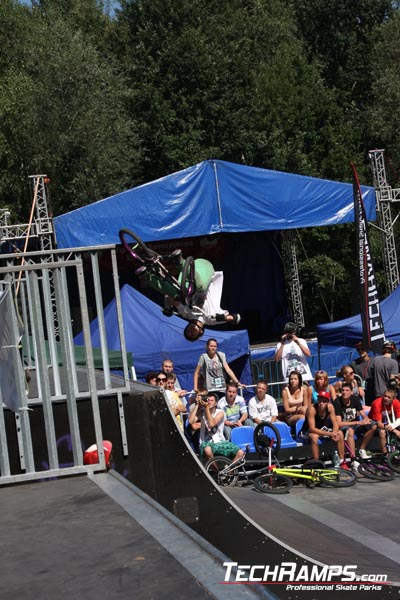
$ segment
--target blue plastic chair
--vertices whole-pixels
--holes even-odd
[[[232,428],[231,435],[231,442],[238,446],[243,450],[250,452],[256,452],[256,449],[254,445],[254,428],[250,426],[242,426],[240,427]]]
[[[276,421],[272,424],[278,429],[281,437],[281,448],[286,448],[297,447],[297,443],[292,436],[290,427],[286,423],[278,421]],[[270,434],[270,430],[268,430],[268,434]]]

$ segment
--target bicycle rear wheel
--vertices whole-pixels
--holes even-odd
[[[387,462],[390,469],[395,473],[396,473],[400,474],[400,451],[396,450],[388,455]]]
[[[236,485],[239,476],[238,469],[229,469],[229,465],[231,465],[232,461],[226,457],[220,456],[216,456],[208,461],[205,466],[205,468],[209,474],[217,484],[221,486],[226,486],[233,487]]]
[[[394,479],[395,473],[388,467],[383,465],[375,464],[371,462],[366,462],[364,463],[360,463],[357,468],[359,474],[369,479],[376,481],[390,481]]]
[[[119,236],[121,243],[124,247],[127,252],[136,260],[143,263],[150,261],[159,255],[155,252],[146,246],[146,245],[135,233],[128,229],[121,229],[119,232]]]
[[[262,455],[267,455],[270,447],[275,455],[277,455],[280,449],[281,445],[281,437],[279,431],[272,423],[266,422],[262,422],[257,425],[254,431],[254,444],[258,453]]]
[[[193,257],[187,257],[184,262],[182,270],[181,281],[180,285],[181,287],[181,297],[183,302],[188,305],[196,290],[195,279],[195,263]]]
[[[254,482],[255,488],[259,491],[263,493],[272,494],[282,494],[289,493],[293,485],[292,481],[289,477],[272,472],[267,474],[261,475],[256,478]]]
[[[319,475],[320,483],[332,487],[348,487],[354,485],[356,482],[356,475],[352,471],[345,469],[339,468],[334,469],[328,469],[324,472],[323,470],[319,471]]]

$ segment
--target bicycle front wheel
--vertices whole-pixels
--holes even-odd
[[[387,462],[390,469],[395,473],[396,473],[400,474],[400,451],[396,450],[388,455]]]
[[[332,487],[348,487],[354,485],[356,482],[356,475],[352,471],[345,469],[339,468],[334,469],[328,469],[324,472],[323,470],[319,471],[319,479],[321,484],[326,485]]]
[[[293,485],[293,481],[289,477],[272,472],[267,474],[261,475],[256,478],[254,482],[255,488],[259,491],[263,493],[272,494],[282,494],[289,493]]]
[[[184,262],[182,269],[181,282],[180,284],[181,288],[181,296],[182,300],[185,304],[189,305],[192,298],[196,290],[195,279],[195,262],[193,257],[187,257]]]
[[[267,422],[262,422],[257,425],[254,431],[254,444],[256,449],[259,454],[263,455],[267,455],[270,447],[275,455],[277,455],[280,449],[281,443],[281,438],[279,430],[271,423]]]
[[[365,463],[360,463],[357,468],[359,474],[371,480],[378,481],[389,481],[394,480],[395,474],[390,468],[383,465],[375,464],[371,462],[367,462]]]
[[[211,459],[206,463],[205,468],[209,474],[217,484],[221,486],[225,486],[234,487],[238,480],[239,474],[237,468],[228,468],[233,462],[229,459],[222,456],[218,456]]]
[[[119,236],[121,243],[125,249],[132,257],[140,262],[145,262],[154,259],[158,254],[146,246],[146,245],[135,233],[128,229],[121,229],[119,232]]]

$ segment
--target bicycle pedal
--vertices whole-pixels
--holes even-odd
[[[144,265],[143,265],[134,270],[136,275],[140,275],[144,274],[147,270],[147,267]]]

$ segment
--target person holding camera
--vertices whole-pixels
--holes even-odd
[[[203,395],[196,395],[195,403],[189,415],[189,424],[191,425],[200,419],[200,455],[207,460],[213,458],[215,453],[235,460],[244,455],[244,451],[231,442],[226,440],[223,433],[225,412],[217,407],[218,397],[216,393],[209,392],[205,398]]]
[[[307,344],[304,339],[297,337],[297,328],[295,324],[290,322],[285,325],[281,341],[277,344],[275,356],[275,361],[281,361],[283,379],[288,382],[290,372],[295,371],[299,372],[302,376],[303,381],[308,381],[312,380],[312,376],[310,368],[307,361],[307,357],[312,356]]]

